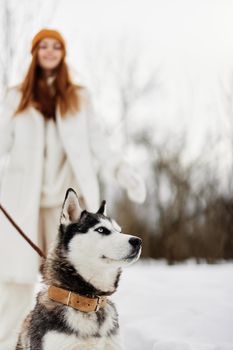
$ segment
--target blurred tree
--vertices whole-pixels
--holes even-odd
[[[161,66],[157,65],[148,64],[148,57],[146,57],[143,47],[128,38],[120,38],[111,48],[111,45],[105,46],[103,42],[93,44],[88,43],[88,47],[85,48],[85,61],[84,74],[86,77],[86,83],[91,90],[95,113],[97,118],[105,122],[105,129],[113,145],[117,150],[122,152],[122,157],[128,155],[130,159],[140,171],[142,176],[146,172],[140,167],[141,163],[140,157],[131,157],[131,146],[134,144],[133,139],[133,135],[138,127],[136,124],[143,124],[144,115],[149,112],[144,107],[149,104],[153,105],[157,93],[161,87],[160,72]],[[125,193],[119,190],[117,185],[109,182],[104,178],[100,176],[100,180],[102,191],[102,196],[109,198],[110,208],[114,215],[128,232],[135,232],[144,239],[144,246],[143,255],[149,255],[150,247],[146,244],[149,243],[148,234],[148,224],[145,224],[145,216],[142,217],[145,213],[141,205],[134,205],[130,202]]]
[[[161,88],[160,73],[161,68],[158,63],[157,66],[148,64],[148,60],[142,46],[129,38],[124,38],[120,37],[111,45],[103,43],[105,41],[92,43],[88,42],[88,47],[84,47],[85,53],[85,60],[84,73],[87,84],[91,91],[97,117],[106,121],[106,130],[111,138],[115,134],[123,140],[121,146],[125,152],[127,147],[130,146],[131,133],[133,126],[129,119],[132,114],[139,114],[136,107],[146,105],[142,102],[150,98],[154,100],[157,91]],[[146,111],[140,111],[140,116],[143,120],[143,114]],[[114,120],[114,124],[110,120]],[[109,115],[113,116],[110,119]]]
[[[41,27],[49,25],[59,3],[59,0],[42,1],[38,0],[21,0],[20,2],[16,0],[0,0],[0,29],[1,33],[0,40],[0,102],[6,87],[10,85],[15,66],[20,70],[27,54],[32,37],[36,31],[40,29]]]
[[[12,80],[15,84],[14,75],[20,76],[21,73],[30,51],[30,45],[32,37],[35,33],[43,27],[48,25],[51,21],[56,9],[59,4],[60,0],[51,0],[47,1],[33,0],[23,0],[19,1],[15,0],[0,0],[0,33],[1,31],[0,40],[0,104],[4,95],[5,91],[8,86],[12,85]],[[0,162],[0,175],[6,159],[2,158]]]
[[[125,193],[119,191],[117,187],[103,181],[106,197],[106,188],[112,188],[111,194],[114,204],[111,209],[123,227],[123,231],[137,234],[143,238],[144,246],[143,253],[144,257],[165,258],[170,264],[192,257],[199,262],[201,258],[211,262],[221,259],[233,257],[233,249],[232,172],[227,172],[223,182],[222,172],[219,168],[222,163],[221,142],[222,138],[209,135],[202,151],[195,159],[184,161],[186,148],[185,137],[180,135],[176,138],[172,133],[167,132],[162,138],[155,125],[140,122],[136,127],[137,118],[139,114],[142,122],[148,112],[144,109],[147,104],[155,105],[156,93],[161,90],[160,68],[153,69],[151,65],[147,65],[141,50],[132,50],[132,43],[123,41],[113,49],[105,49],[100,45],[94,46],[91,50],[87,48],[86,72],[88,77],[87,82],[92,91],[97,117],[105,121],[112,139],[118,144],[120,137],[114,137],[115,130],[124,139],[119,149],[126,154],[130,149],[137,157],[146,178],[148,193],[146,202],[142,205],[136,205],[129,201]],[[228,100],[227,105],[232,108],[232,94],[227,96]],[[150,109],[150,120],[155,118],[154,111]],[[109,120],[112,112],[114,123]],[[102,100],[105,108],[100,108]]]

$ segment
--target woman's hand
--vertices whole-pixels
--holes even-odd
[[[124,188],[127,192],[128,197],[133,201],[138,203],[142,203],[145,201],[146,195],[146,188],[144,180],[142,179],[140,175],[138,175],[136,170],[129,165],[125,163],[123,163],[118,167],[116,175],[116,178],[120,186]]]

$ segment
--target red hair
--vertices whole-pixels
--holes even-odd
[[[63,118],[67,112],[74,113],[80,110],[80,101],[79,90],[83,88],[82,86],[76,85],[71,81],[69,74],[67,65],[64,59],[65,54],[55,71],[55,79],[53,85],[55,91],[53,96],[51,96],[51,88],[48,84],[45,77],[44,77],[42,68],[38,64],[37,56],[38,48],[35,48],[32,55],[32,60],[24,80],[20,86],[20,90],[22,93],[21,99],[15,114],[22,112],[32,105],[41,112],[44,116],[48,118],[55,113],[56,107],[58,107]]]

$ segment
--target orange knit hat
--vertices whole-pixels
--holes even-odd
[[[45,38],[52,38],[58,40],[61,44],[64,50],[64,54],[66,51],[66,46],[65,41],[61,34],[58,31],[49,29],[43,29],[37,33],[34,37],[32,41],[31,52],[32,53],[40,41]]]

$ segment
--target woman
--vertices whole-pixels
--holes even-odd
[[[32,55],[32,60],[26,76],[23,83],[19,86],[8,90],[0,120],[0,156],[9,155],[8,164],[4,170],[0,183],[1,187],[1,202],[19,225],[30,237],[33,241],[41,246],[42,250],[46,252],[50,242],[56,233],[61,207],[65,192],[68,187],[73,187],[78,191],[84,205],[89,211],[97,210],[99,203],[99,189],[92,157],[93,152],[100,159],[105,170],[116,176],[120,184],[128,188],[128,194],[136,200],[143,201],[145,194],[144,186],[127,165],[120,163],[118,157],[110,157],[104,138],[91,119],[91,111],[86,91],[83,87],[76,85],[71,81],[65,61],[66,51],[65,41],[59,32],[53,30],[43,29],[33,38],[31,51]],[[15,231],[8,221],[0,214],[0,258],[2,262],[0,270],[0,316],[2,321],[0,327],[0,349],[9,350],[14,349],[19,324],[27,312],[32,299],[34,284],[37,279],[39,260],[35,253]]]

